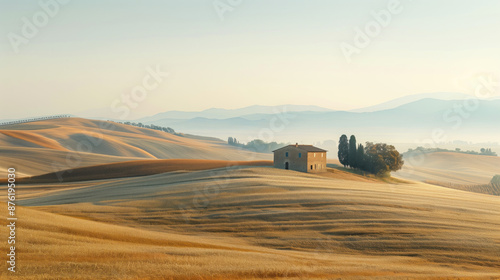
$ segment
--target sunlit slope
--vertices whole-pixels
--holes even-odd
[[[123,157],[127,160],[136,159],[169,159],[173,158],[192,159],[237,160],[269,160],[271,156],[237,149],[220,141],[195,139],[175,135],[164,132],[111,122],[73,118],[68,118],[5,126],[0,127],[0,146],[1,152],[0,174],[5,174],[7,168],[14,165],[18,165],[20,174],[31,175],[37,175],[54,171],[53,165],[58,166],[59,170],[112,162],[122,161],[116,157]],[[33,159],[32,163],[26,161],[27,157]],[[41,158],[46,164],[39,164]]]
[[[154,230],[211,236],[219,238],[238,238],[249,244],[287,252],[316,253],[331,260],[346,255],[383,259],[388,270],[367,266],[361,260],[357,271],[370,272],[362,275],[396,276],[417,274],[422,277],[435,276],[500,276],[500,201],[498,197],[472,193],[418,183],[412,184],[387,184],[336,180],[297,172],[267,168],[231,168],[187,173],[169,173],[107,182],[77,189],[55,191],[19,201],[24,205],[36,206],[40,209],[85,218]],[[342,269],[342,263],[331,264],[334,269]]]
[[[16,147],[4,146],[0,146],[0,174],[1,180],[6,178],[7,169],[12,167],[16,169],[18,176],[23,177],[48,173],[56,172],[62,169],[68,169],[73,167],[86,166],[91,166],[100,164],[125,161],[138,160],[142,158],[135,158],[86,153],[84,154],[58,150],[41,148]]]
[[[493,176],[500,173],[500,157],[474,155],[446,152],[438,152],[434,153],[430,153],[413,157],[405,158],[405,164],[402,170],[392,174],[394,176],[410,180],[425,181],[435,181],[444,183],[463,184],[485,184],[489,183]]]
[[[248,244],[246,238],[198,236],[193,231],[187,235],[114,225],[39,211],[28,208],[18,208],[18,215],[22,220],[17,229],[18,236],[16,273],[14,278],[6,269],[0,271],[0,279],[58,279],[63,280],[170,279],[339,279],[362,279],[380,277],[387,279],[407,279],[409,275],[419,275],[423,280],[435,275],[474,277],[499,275],[495,272],[485,271],[456,271],[452,268],[424,262],[416,262],[414,257],[383,256],[356,254],[345,254],[320,247],[312,252],[292,250],[280,250]],[[7,227],[0,227],[0,234],[7,236]],[[7,252],[7,242],[0,244],[1,251]],[[1,208],[6,208],[5,203],[0,203]],[[3,212],[1,218],[5,219]]]
[[[23,184],[30,183],[53,183],[98,180],[107,179],[133,177],[151,175],[175,171],[190,171],[205,170],[237,166],[273,166],[273,161],[236,161],[214,160],[180,159],[158,159],[156,160],[140,160],[103,164],[77,168],[30,177],[20,178],[17,181]]]
[[[219,240],[205,238],[198,236],[184,236],[177,234],[156,232],[79,219],[18,207],[17,212],[22,219],[17,228],[17,261],[15,277],[4,268],[0,273],[0,279],[175,279],[199,279],[200,275],[213,275],[209,279],[223,279],[227,276],[237,280],[245,276],[268,277],[278,275],[305,273],[310,274],[311,269],[303,263],[301,255],[274,254],[272,250],[247,245],[240,242],[225,243]],[[0,233],[4,236],[8,236],[7,227],[0,227]],[[8,252],[6,241],[0,245],[2,252]],[[0,203],[3,209],[7,207],[5,203]],[[287,265],[296,267],[290,270]],[[5,219],[3,212],[1,217]],[[324,264],[322,270],[326,269]]]

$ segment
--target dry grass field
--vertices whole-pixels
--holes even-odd
[[[270,168],[232,167],[213,170],[166,173],[135,178],[94,181],[88,185],[71,185],[46,192],[36,192],[37,188],[44,188],[44,184],[20,185],[19,192],[28,194],[19,198],[25,207],[18,213],[24,220],[20,227],[20,276],[30,279],[49,279],[51,270],[68,279],[187,279],[338,279],[363,279],[374,277],[394,279],[451,279],[455,277],[493,279],[500,276],[500,201],[498,197],[472,193],[418,183],[408,184],[391,184],[336,179]]]
[[[459,185],[485,184],[489,183],[493,176],[500,173],[500,157],[488,156],[482,156],[465,154],[448,152],[437,152],[426,154],[415,159],[411,158],[405,158],[405,164],[402,170],[395,173],[393,175],[400,178],[418,181],[424,181],[428,180],[442,183],[443,184],[461,184]]]
[[[273,155],[256,153],[237,149],[221,141],[207,140],[202,140],[179,136],[164,132],[111,122],[73,118],[41,121],[7,126],[2,126],[0,132],[0,176],[5,177],[7,168],[14,166],[18,168],[18,176],[33,176],[62,170],[115,162],[145,159],[199,159],[222,160],[250,161],[259,160],[271,160]]]
[[[121,125],[105,133],[107,141],[113,141],[113,148],[101,146],[84,154],[80,165],[67,171],[62,183],[43,165],[49,160],[61,163],[70,150],[66,151],[77,133],[89,133],[101,122],[77,119],[20,125],[0,132],[2,165],[5,171],[10,161],[16,162],[19,176],[34,176],[30,179],[20,180],[16,190],[17,213],[17,271],[14,277],[7,273],[7,264],[0,272],[0,279],[304,279],[500,279],[500,197],[405,180],[382,180],[352,173],[347,170],[329,169],[327,173],[316,175],[272,168],[264,155],[243,152],[216,141],[189,138]],[[441,154],[430,165],[441,182],[447,174]],[[460,163],[456,160],[451,166],[457,174],[468,178],[475,167],[460,169]],[[2,219],[7,218],[6,203],[4,198],[0,204]],[[164,159],[178,156],[176,148],[185,153],[183,159]],[[7,252],[7,242],[0,242],[0,252]],[[7,227],[0,227],[0,236],[8,236]]]
[[[176,159],[165,159],[161,160],[141,160],[102,164],[72,169],[35,176],[19,178],[17,181],[23,184],[30,183],[51,183],[66,182],[85,181],[143,176],[175,171],[190,171],[214,169],[232,166],[273,166],[273,161],[235,161],[211,160]],[[6,178],[0,181],[6,184]]]

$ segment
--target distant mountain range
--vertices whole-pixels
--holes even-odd
[[[235,137],[242,142],[246,142],[258,138],[268,141],[309,143],[331,139],[336,139],[342,134],[356,134],[362,141],[381,141],[406,143],[427,140],[433,137],[440,141],[444,139],[449,140],[465,139],[469,141],[500,141],[500,99],[484,100],[468,99],[454,100],[442,100],[426,98],[406,103],[402,99],[379,105],[380,108],[390,108],[373,111],[376,107],[366,108],[360,112],[346,111],[336,111],[314,106],[297,106],[293,105],[273,106],[253,106],[235,110],[215,109],[206,110],[201,112],[183,112],[171,111],[137,120],[145,124],[152,124],[171,127],[178,131],[185,133],[218,137],[225,140],[230,136]],[[437,132],[441,131],[444,136],[435,137]],[[389,107],[403,102],[403,104],[393,108]]]
[[[406,96],[376,105],[364,108],[356,109],[350,112],[371,112],[383,110],[391,109],[410,103],[424,99],[429,99],[429,98],[433,99],[444,100],[461,100],[474,97],[470,95],[462,93],[448,92],[440,92],[436,93],[427,93],[417,94]]]
[[[197,112],[177,111],[169,111],[140,119],[141,122],[152,122],[157,120],[170,119],[189,119],[198,118],[221,119],[233,118],[246,115],[261,114],[273,114],[277,112],[280,112],[285,109],[288,111],[299,112],[307,111],[316,112],[325,112],[331,111],[333,110],[316,106],[289,105],[273,106],[265,106],[255,105],[237,109],[231,109],[213,108]]]
[[[255,105],[242,108],[234,109],[212,108],[201,111],[168,111],[139,119],[137,121],[150,123],[149,122],[166,119],[176,119],[183,120],[196,118],[219,119],[224,119],[240,117],[244,116],[248,119],[254,116],[265,114],[273,114],[285,110],[289,112],[332,112],[337,110],[311,105],[290,105],[268,106]],[[385,102],[372,106],[350,110],[347,111],[352,112],[361,113],[368,112],[373,112],[391,109],[420,100],[426,99],[449,100],[463,100],[473,98],[473,96],[468,94],[452,92],[440,92],[436,93],[425,93],[406,96]],[[495,100],[493,98],[489,100]]]
[[[257,138],[265,141],[312,143],[328,141],[333,148],[332,140],[336,141],[341,134],[357,134],[360,143],[367,141],[382,141],[390,143],[411,143],[428,142],[434,137],[438,142],[444,139],[448,141],[459,140],[475,142],[500,142],[500,97],[479,100],[468,94],[448,92],[441,93],[426,93],[407,96],[373,106],[347,111],[339,111],[317,106],[288,105],[274,106],[262,106],[256,105],[238,109],[229,109],[213,108],[197,112],[175,111],[168,111],[132,121],[170,127],[182,133],[215,137],[226,139],[230,136],[235,137],[241,142],[247,142]],[[444,137],[437,137],[441,131]]]

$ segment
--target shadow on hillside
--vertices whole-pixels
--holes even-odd
[[[385,177],[377,176],[375,175],[365,171],[349,168],[347,168],[339,164],[329,163],[326,167],[330,168],[353,174],[360,176],[362,176],[369,179],[376,180],[381,182],[397,184],[402,184],[400,183],[406,184],[411,183],[411,182],[404,180],[392,177],[393,176],[383,176]]]

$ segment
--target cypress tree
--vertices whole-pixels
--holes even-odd
[[[357,168],[356,157],[357,153],[356,152],[357,148],[356,141],[356,137],[353,135],[352,134],[349,141],[348,156],[348,163],[351,168]]]
[[[348,161],[349,145],[347,136],[345,134],[340,137],[338,148],[338,158],[341,164],[345,167],[348,165]]]
[[[364,146],[361,144],[359,144],[356,155],[356,159],[357,167],[358,169],[365,170],[365,165],[366,167],[365,161],[365,157]]]

